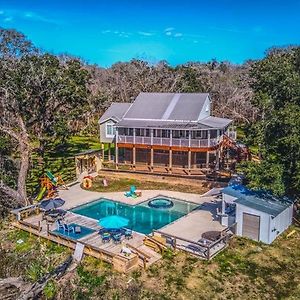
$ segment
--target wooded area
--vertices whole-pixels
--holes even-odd
[[[207,92],[211,93],[213,115],[235,119],[235,125],[242,126],[246,133],[245,142],[258,147],[264,159],[260,165],[252,162],[240,166],[246,174],[251,187],[271,190],[279,195],[286,194],[293,197],[299,193],[300,169],[300,48],[294,47],[279,49],[270,49],[263,60],[245,62],[242,66],[214,60],[204,63],[193,62],[174,67],[163,61],[155,65],[139,60],[115,64],[107,69],[92,65],[88,65],[76,58],[67,56],[56,56],[38,49],[21,33],[12,30],[0,29],[0,155],[0,186],[1,198],[7,208],[27,204],[26,181],[31,164],[32,155],[43,158],[52,146],[66,143],[69,137],[82,133],[89,135],[97,135],[97,119],[112,102],[131,102],[141,91],[154,92]]]

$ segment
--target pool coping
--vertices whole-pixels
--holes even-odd
[[[85,203],[79,204],[79,205],[68,208],[67,211],[74,213],[72,210],[80,207],[83,206],[89,205],[102,199],[102,200],[106,200],[119,203],[124,205],[131,206],[137,206],[145,203],[149,201],[154,200],[160,197],[163,197],[172,200],[179,201],[187,203],[189,203],[197,205],[197,207],[193,209],[193,211],[202,206],[203,205],[195,202],[177,198],[168,196],[161,194],[158,195],[150,198],[149,198],[141,202],[131,204],[116,200],[107,198],[103,196],[98,199],[95,199]]]

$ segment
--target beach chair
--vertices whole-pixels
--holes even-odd
[[[63,224],[64,233],[68,233],[69,234],[71,232],[75,233],[75,228],[72,226],[67,225],[69,224]]]
[[[135,191],[136,193],[136,188],[133,184],[130,188],[130,191],[124,193],[126,194],[123,194],[127,197],[136,197]]]

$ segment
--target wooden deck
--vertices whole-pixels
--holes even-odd
[[[67,236],[53,232],[57,229],[55,224],[50,224],[42,220],[42,214],[40,213],[31,215],[13,223],[14,226],[21,229],[41,237],[52,241],[75,250],[76,243],[79,242],[85,245],[84,253],[113,264],[116,269],[123,272],[127,272],[137,267],[147,267],[160,259],[161,255],[149,248],[144,246],[143,239],[144,241],[145,236],[136,232],[133,232],[133,238],[129,240],[123,240],[121,244],[115,244],[111,241],[108,243],[103,243],[97,231],[102,227],[99,226],[97,221],[68,211],[63,221],[68,224],[74,223],[94,230],[96,231],[76,240],[72,239]],[[126,256],[121,253],[121,250],[123,246],[130,248],[132,252],[131,256]]]

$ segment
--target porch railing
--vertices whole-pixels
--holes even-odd
[[[120,143],[141,144],[144,145],[157,145],[168,146],[187,147],[202,148],[209,147],[213,147],[217,145],[218,145],[222,138],[222,137],[218,138],[204,139],[198,139],[176,138],[153,137],[137,136],[133,137],[135,136],[118,135],[117,142]]]

